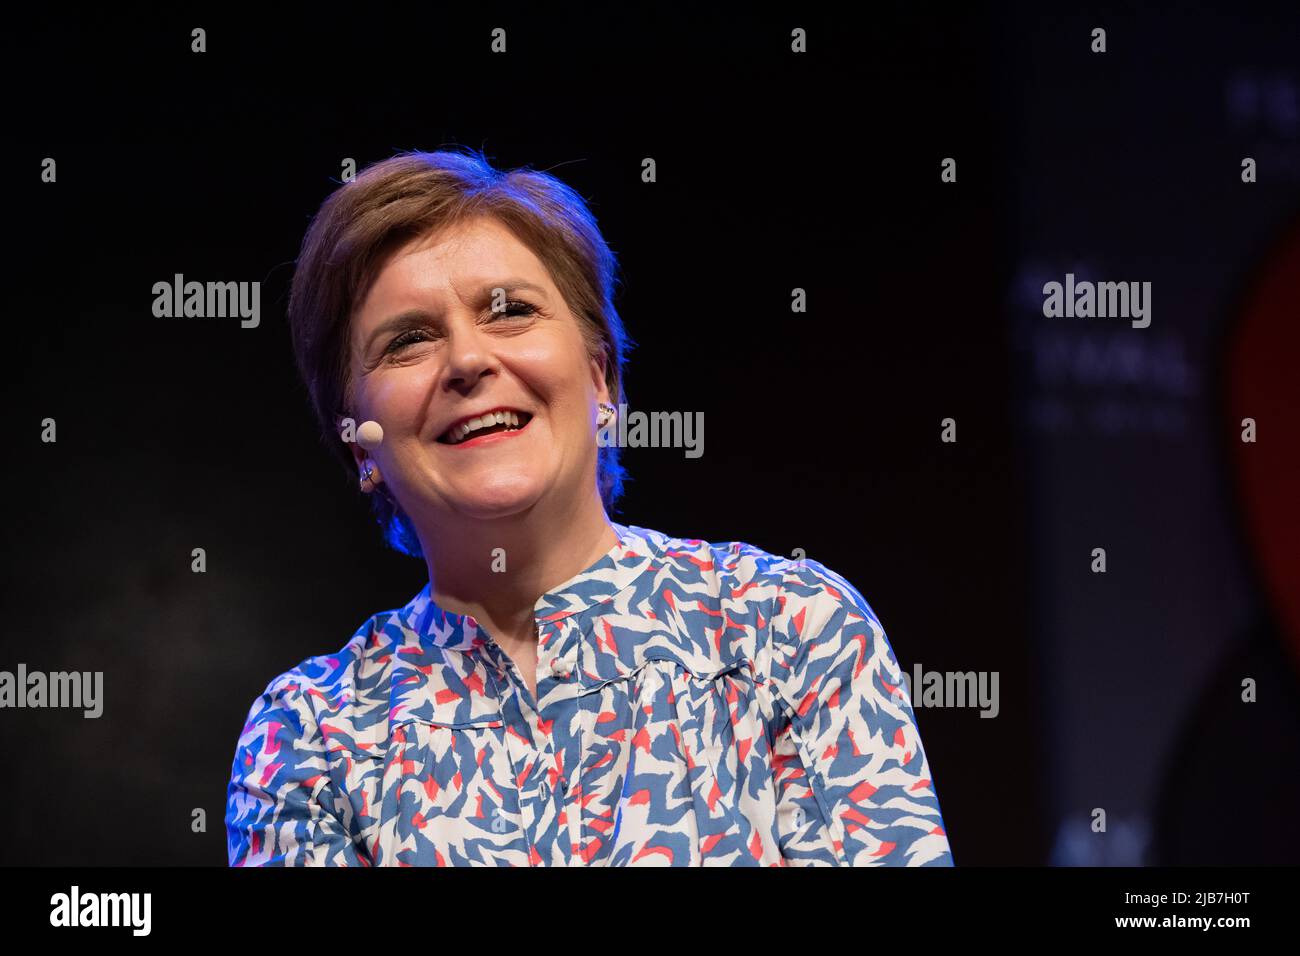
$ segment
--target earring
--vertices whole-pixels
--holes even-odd
[[[365,493],[375,490],[379,485],[374,479],[374,462],[366,458],[365,465],[365,470],[360,479],[360,490]],[[367,490],[366,486],[367,481],[371,483],[371,487]]]
[[[597,405],[601,410],[599,418],[599,423],[602,427],[608,424],[614,416],[616,411],[614,407],[607,403],[602,402]]]

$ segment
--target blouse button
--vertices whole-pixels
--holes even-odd
[[[551,669],[553,676],[560,678],[567,678],[570,673],[570,667],[566,662],[558,658],[551,663]]]
[[[543,799],[550,797],[550,789],[548,784],[544,781],[539,785],[539,791]]]

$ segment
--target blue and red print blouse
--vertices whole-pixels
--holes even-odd
[[[403,607],[371,616],[338,653],[309,659],[272,681],[252,707],[236,749],[225,817],[231,866],[604,866],[953,865],[935,787],[899,666],[880,623],[858,591],[822,564],[774,556],[742,542],[715,544],[614,524],[621,541],[598,562],[538,599],[535,615],[539,633],[536,701],[510,658],[470,618],[440,609],[426,587]]]

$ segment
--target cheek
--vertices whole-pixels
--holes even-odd
[[[387,432],[398,433],[421,432],[426,424],[429,411],[427,406],[434,374],[431,367],[414,365],[408,367],[373,373],[367,383],[364,406],[378,419]]]
[[[546,337],[538,336],[527,342],[519,340],[517,349],[512,350],[512,368],[529,390],[549,407],[557,411],[569,411],[587,404],[590,376],[584,344],[566,334]]]

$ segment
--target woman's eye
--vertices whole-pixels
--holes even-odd
[[[396,351],[405,346],[415,342],[427,340],[427,333],[420,329],[412,329],[404,332],[395,338],[389,345],[386,351],[390,353]]]
[[[505,304],[505,308],[501,311],[492,313],[493,317],[520,317],[529,316],[535,313],[536,309],[528,303],[516,300],[510,300]]]
[[[432,340],[427,330],[417,328],[405,331],[392,340],[385,350],[386,355],[398,351],[411,344]],[[491,312],[490,316],[492,320],[504,318],[520,318],[532,316],[536,313],[537,309],[528,303],[517,300],[509,300],[500,312]]]

